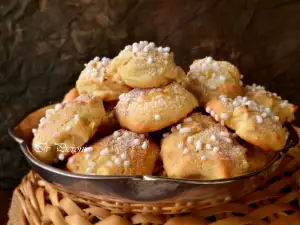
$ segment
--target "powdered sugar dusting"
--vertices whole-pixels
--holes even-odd
[[[151,111],[155,114],[150,117],[157,121],[161,120],[163,115],[164,111],[169,110],[171,108],[175,111],[173,112],[180,111],[184,110],[182,109],[187,107],[187,102],[191,102],[191,99],[195,98],[185,89],[180,85],[176,83],[172,83],[162,88],[142,89],[136,88],[124,94],[117,104],[117,111],[122,113],[126,115],[130,109],[139,108],[139,112],[143,112],[146,114]]]
[[[192,154],[192,158],[200,158],[204,156],[206,157],[212,157],[211,153],[215,153],[223,156],[219,156],[215,155],[214,157],[220,157],[224,156],[226,161],[230,158],[234,159],[238,157],[245,158],[246,149],[240,145],[238,143],[232,136],[232,134],[223,126],[219,124],[211,124],[210,126],[203,130],[199,132],[195,133],[191,136],[195,141],[194,143],[187,142],[187,146],[184,148],[180,148],[188,154]],[[186,148],[190,151],[185,150]]]

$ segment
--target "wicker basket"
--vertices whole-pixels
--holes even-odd
[[[19,212],[16,212],[16,206],[10,210],[10,225],[18,224],[12,217],[18,216],[19,224],[41,225],[42,224],[67,225],[90,225],[95,224],[99,225],[136,224],[160,224],[175,225],[179,224],[196,225],[206,224],[215,225],[235,225],[258,224],[287,225],[300,224],[300,150],[295,148],[284,158],[279,170],[274,177],[272,177],[266,186],[253,192],[234,202],[226,203],[213,207],[205,209],[196,209],[191,213],[187,215],[174,215],[171,213],[178,210],[173,208],[183,206],[175,206],[159,210],[169,211],[170,215],[156,215],[150,214],[148,209],[140,205],[140,214],[131,214],[120,216],[116,215],[122,211],[122,205],[106,201],[102,201],[95,205],[83,199],[79,199],[58,191],[45,181],[40,179],[34,172],[30,172],[23,180],[20,186],[15,190],[14,195],[21,206]]]

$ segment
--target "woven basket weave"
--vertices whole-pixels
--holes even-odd
[[[237,201],[205,209],[196,209],[191,213],[187,215],[159,215],[147,214],[147,210],[141,204],[141,213],[117,216],[120,207],[123,206],[106,202],[102,202],[97,205],[91,205],[83,199],[76,199],[52,188],[50,184],[39,178],[34,172],[30,172],[23,180],[20,186],[15,190],[14,195],[17,200],[20,204],[19,212],[14,212],[18,209],[11,209],[9,214],[10,220],[9,225],[25,224],[34,225],[90,225],[145,224],[188,225],[200,225],[204,224],[215,225],[232,225],[261,224],[284,225],[300,225],[300,152],[299,148],[295,148],[288,153],[275,176],[271,178],[268,184],[262,189],[257,190],[245,196]],[[18,223],[11,221],[15,221],[14,216],[18,216]],[[173,208],[163,210],[173,211]],[[103,206],[112,210],[106,210]]]

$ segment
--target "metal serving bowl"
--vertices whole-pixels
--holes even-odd
[[[41,178],[50,183],[53,187],[78,200],[92,204],[100,205],[112,210],[116,207],[121,204],[123,209],[118,208],[119,212],[142,212],[146,208],[152,212],[155,211],[161,213],[176,213],[189,211],[196,207],[204,208],[238,198],[254,190],[258,187],[264,185],[274,173],[280,164],[283,157],[290,148],[295,146],[298,142],[298,134],[290,124],[285,125],[289,133],[286,145],[284,149],[276,153],[274,157],[268,164],[261,169],[245,175],[226,179],[210,180],[175,179],[171,178],[154,176],[105,176],[85,175],[75,174],[46,164],[40,161],[33,156],[30,150],[30,144],[32,140],[31,128],[36,127],[39,120],[44,114],[45,110],[52,106],[49,106],[32,113],[21,122],[9,130],[10,135],[19,143],[21,149],[32,168]]]

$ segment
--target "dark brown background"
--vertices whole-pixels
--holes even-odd
[[[75,81],[85,62],[97,55],[113,57],[126,45],[141,40],[155,41],[158,45],[169,45],[175,53],[176,61],[186,69],[193,59],[211,55],[219,59],[225,59],[237,65],[245,76],[245,83],[259,83],[287,98],[292,102],[299,105],[300,101],[299,89],[300,77],[300,1],[286,0],[112,0],[5,0],[0,0],[0,36],[1,40],[0,53],[0,167],[0,195],[5,196],[17,185],[28,168],[17,146],[7,135],[7,128],[10,123],[20,118],[33,109],[61,99],[64,93],[73,86]]]

